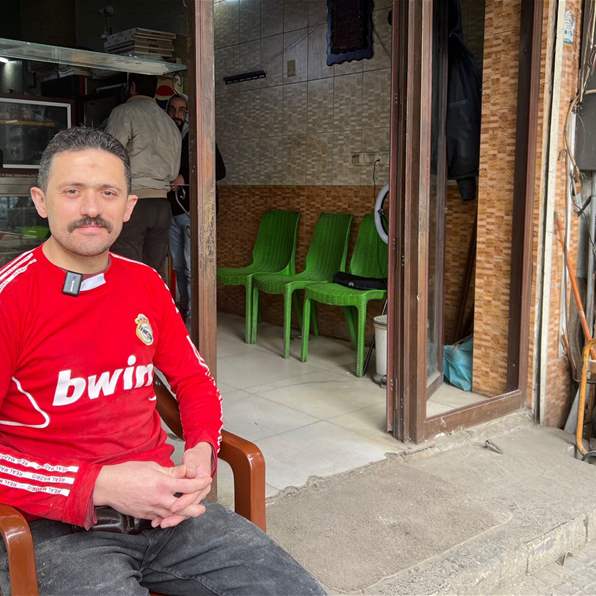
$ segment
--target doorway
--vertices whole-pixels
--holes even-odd
[[[476,217],[473,227],[476,242],[466,241],[471,264],[466,266],[467,294],[461,291],[459,327],[466,328],[466,306],[473,295],[473,327],[469,339],[474,348],[467,365],[471,378],[472,399],[466,404],[454,402],[447,412],[438,411],[433,402],[445,389],[442,351],[448,348],[438,338],[445,337],[445,267],[440,264],[449,256],[444,247],[448,241],[451,193],[442,159],[450,159],[445,138],[433,131],[449,130],[449,126],[435,124],[447,113],[443,74],[455,70],[441,44],[449,45],[450,38],[436,28],[447,3],[399,3],[393,54],[399,58],[393,81],[393,129],[397,132],[392,147],[390,244],[390,299],[389,334],[391,338],[388,392],[388,422],[397,438],[419,442],[436,434],[485,421],[521,407],[527,386],[527,320],[529,309],[530,232],[535,128],[541,17],[541,5],[522,0],[513,12],[487,0],[483,57],[483,93]],[[507,51],[500,45],[506,37]]]
[[[303,271],[321,214],[352,215],[347,250],[346,269],[354,255],[358,232],[366,215],[372,214],[377,193],[388,180],[391,66],[391,0],[377,0],[371,12],[373,57],[327,65],[327,1],[291,2],[275,1],[214,2],[215,106],[216,140],[226,165],[226,177],[218,183],[217,266],[227,268],[248,266],[262,217],[272,209],[299,213],[296,243],[296,272]],[[284,309],[282,295],[259,291],[259,318],[254,343],[245,341],[245,287],[226,285],[220,280],[218,290],[218,380],[222,388],[226,428],[255,441],[264,452],[268,463],[270,491],[306,482],[308,476],[334,474],[384,458],[385,453],[401,447],[386,431],[386,388],[374,383],[375,357],[362,377],[355,376],[356,355],[341,307],[317,303],[319,335],[310,335],[307,360],[301,361],[302,331],[294,312],[289,358],[283,358],[283,333]],[[384,299],[370,301],[367,311],[367,349],[374,334],[372,321],[383,309]],[[298,311],[302,312],[302,293],[297,291]]]

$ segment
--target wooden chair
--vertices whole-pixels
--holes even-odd
[[[265,531],[266,527],[265,508],[265,467],[263,455],[256,445],[224,430],[219,457],[233,468],[235,511]],[[20,512],[11,506],[0,504],[0,533],[6,546],[12,596],[38,596],[38,592],[34,552],[32,538],[28,523]],[[177,436],[182,437],[182,429],[176,400],[164,386],[156,382],[155,387],[158,411],[166,423]]]

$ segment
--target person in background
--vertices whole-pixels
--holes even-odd
[[[105,130],[124,145],[130,157],[132,177],[132,192],[140,198],[129,221],[125,224],[119,238],[111,249],[116,253],[134,260],[141,261],[157,270],[161,275],[165,276],[164,266],[168,251],[169,231],[171,219],[171,209],[167,197],[172,183],[178,175],[180,167],[181,141],[180,131],[172,120],[158,105],[154,99],[157,77],[148,75],[129,74],[129,99],[123,104],[115,108],[110,115]]]
[[[188,102],[185,96],[177,94],[168,99],[167,112],[182,134],[180,170],[172,185],[172,189],[168,195],[172,210],[172,221],[169,234],[170,244],[170,253],[176,275],[179,302],[178,306],[185,319],[189,320],[190,312],[191,282],[191,233],[189,173],[190,169],[189,150],[189,139],[187,123],[188,107]],[[216,181],[222,180],[226,176],[225,164],[216,144]]]
[[[180,170],[172,185],[172,189],[168,195],[172,212],[172,219],[169,232],[170,255],[172,259],[172,265],[175,272],[178,294],[178,307],[184,319],[187,320],[190,314],[191,248],[191,226],[189,196],[189,138],[188,131],[184,130],[188,111],[187,99],[181,95],[175,95],[170,98],[167,107],[167,112],[182,134]]]

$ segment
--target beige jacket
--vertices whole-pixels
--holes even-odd
[[[105,130],[120,141],[128,151],[130,157],[132,178],[132,193],[142,198],[167,198],[167,194],[170,189],[170,182],[174,180],[179,172],[181,149],[181,135],[173,120],[159,106],[154,99],[140,95],[132,97],[125,103],[117,107],[111,112]]]

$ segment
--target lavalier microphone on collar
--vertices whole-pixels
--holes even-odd
[[[66,271],[64,283],[62,290],[63,294],[74,296],[78,296],[80,292],[81,286],[83,279],[83,274],[70,271]]]

